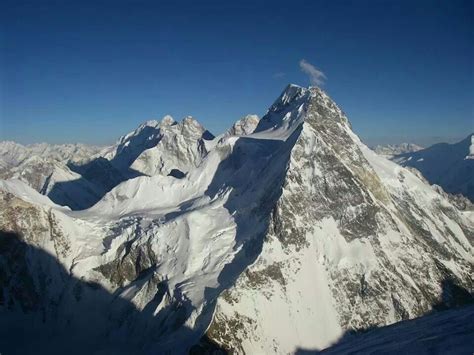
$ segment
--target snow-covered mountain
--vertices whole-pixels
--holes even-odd
[[[385,157],[390,158],[396,155],[407,153],[415,152],[424,148],[420,146],[412,143],[403,143],[399,144],[377,145],[373,149],[376,153]]]
[[[102,148],[80,144],[74,144],[52,145],[43,143],[24,146],[17,143],[7,141],[0,143],[0,179],[18,179],[24,182],[37,191],[48,196],[59,205],[67,205],[74,209],[78,209],[95,201],[101,196],[102,191],[69,168],[71,164],[86,164]],[[65,183],[68,186],[70,182],[75,182],[75,187],[66,189],[62,187]]]
[[[224,134],[227,136],[233,136],[231,135],[237,136],[241,136],[250,134],[254,132],[258,125],[259,121],[259,117],[256,115],[248,115],[244,117],[235,122],[231,128]]]
[[[143,123],[135,130],[120,138],[116,144],[103,148],[91,147],[84,145],[57,145],[39,144],[23,146],[13,142],[0,142],[0,177],[4,179],[17,179],[21,180],[40,193],[46,195],[54,202],[62,206],[67,206],[74,210],[81,210],[92,206],[113,188],[122,182],[141,175],[171,174],[180,175],[188,171],[188,166],[196,166],[207,153],[205,142],[215,137],[191,117],[187,117],[179,123],[175,122],[171,116],[165,116],[161,122],[154,120]]]
[[[51,145],[46,143],[34,144],[25,146],[11,141],[4,141],[0,143],[0,177],[4,178],[14,178],[21,179],[38,191],[48,188],[47,178],[56,170],[62,170],[65,175],[71,173],[67,167],[67,163],[84,164],[101,149],[99,147],[76,144]]]
[[[34,156],[39,157],[43,157],[44,159],[53,160],[57,162],[70,162],[80,163],[86,161],[100,150],[100,147],[81,144],[51,144],[43,143],[27,145],[26,146],[10,141],[2,141],[0,144],[0,162],[2,166],[11,167],[17,166],[28,159]]]
[[[458,209],[447,196],[415,174],[377,155],[358,139],[342,111],[320,88],[289,85],[260,121],[250,117],[214,139],[192,118],[177,124],[169,118],[144,124],[82,167],[76,169],[82,178],[104,184],[120,172],[119,181],[91,208],[74,211],[56,204],[18,179],[0,181],[0,259],[1,269],[0,328],[9,330],[0,339],[0,348],[29,354],[40,348],[48,352],[149,354],[182,353],[212,345],[238,353],[294,353],[301,349],[315,350],[328,347],[349,330],[361,330],[423,315],[431,310],[472,301],[474,211]]]
[[[474,134],[471,134],[463,140],[455,144],[441,143],[415,152],[411,152],[395,155],[391,158],[393,161],[405,167],[413,167],[420,171],[425,178],[432,184],[436,184],[440,186],[447,192],[454,194],[462,194],[474,202]]]
[[[388,324],[404,319],[418,316],[428,311],[441,293],[441,284],[444,279],[454,279],[472,291],[472,257],[473,215],[460,213],[449,202],[412,173],[380,157],[361,143],[351,130],[349,123],[340,109],[321,90],[290,87],[272,107],[261,122],[262,134],[285,138],[291,148],[281,192],[271,213],[261,251],[256,260],[239,277],[236,283],[219,297],[213,321],[207,335],[219,343],[244,352],[293,352],[297,346],[310,349],[322,348],[334,341],[347,329],[360,329]],[[462,233],[452,239],[455,230]]]
[[[187,173],[189,170],[198,166],[202,159],[207,153],[206,141],[212,140],[215,137],[209,132],[196,120],[190,116],[185,118],[179,123],[175,122],[170,116],[165,116],[160,125],[160,138],[158,142],[148,149],[142,151],[130,166],[134,170],[149,176],[160,174],[165,176],[171,174],[177,176],[181,176]]]

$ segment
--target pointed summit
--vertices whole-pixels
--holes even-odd
[[[308,89],[294,84],[289,84],[282,93],[279,97],[270,108],[269,111],[278,111],[282,109],[286,106],[302,97],[307,93]]]
[[[179,124],[181,128],[181,132],[186,136],[192,137],[195,139],[204,138],[202,139],[210,140],[215,137],[199,123],[194,117],[190,116],[186,116]]]
[[[240,136],[247,135],[253,133],[258,125],[260,120],[257,115],[249,114],[235,122],[231,128],[224,135],[233,136],[235,135]]]
[[[176,124],[176,122],[171,115],[166,115],[162,118],[161,122],[161,126],[170,126]]]
[[[344,113],[324,91],[318,87],[311,87],[305,88],[290,83],[285,89],[276,101],[272,105],[265,116],[263,117],[255,131],[260,132],[270,130],[275,131],[279,131],[279,136],[288,136],[304,122],[312,123],[313,124],[327,122],[331,124],[337,123],[350,126]],[[285,135],[284,131],[288,132]]]

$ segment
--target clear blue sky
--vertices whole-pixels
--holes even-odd
[[[324,88],[347,113],[356,132],[369,143],[412,141],[423,144],[461,138],[474,130],[474,48],[474,1],[411,1],[393,0],[248,2],[240,1],[193,2],[167,1],[89,1],[3,0],[0,4],[1,47],[0,52],[0,140],[8,139],[26,143],[45,141],[54,143],[77,142],[108,144],[147,119],[159,118],[168,113],[179,119],[187,115],[195,117],[214,133],[221,133],[238,118],[249,113],[263,114],[288,82],[309,86],[309,77],[298,67],[302,58],[324,72],[327,78]]]

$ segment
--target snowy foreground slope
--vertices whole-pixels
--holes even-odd
[[[463,308],[427,315],[417,319],[400,322],[396,324],[372,330],[362,334],[348,334],[336,344],[318,353],[323,354],[413,354],[421,355],[436,354],[471,354],[474,347],[474,305]],[[309,355],[316,353],[302,349],[298,353]]]
[[[61,206],[18,179],[0,181],[0,261],[1,269],[0,328],[5,330],[0,338],[1,353],[34,353],[39,348],[50,353],[144,354],[185,353],[205,336],[220,347],[239,353],[294,353],[301,349],[323,349],[334,343],[349,329],[359,330],[417,317],[435,309],[472,301],[474,217],[471,211],[459,211],[448,198],[409,171],[375,154],[360,142],[340,108],[320,89],[289,85],[260,121],[250,115],[235,124],[227,133],[214,138],[190,117],[177,124],[168,116],[162,122],[150,121],[102,152],[86,168],[74,167],[79,174],[95,184],[108,182],[111,171],[119,171],[121,181],[114,182],[92,208],[74,211]]]

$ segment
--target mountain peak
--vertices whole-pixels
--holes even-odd
[[[212,140],[214,137],[210,132],[206,130],[204,126],[197,120],[191,116],[186,116],[179,124],[180,129],[182,134],[187,137],[193,137],[196,139],[202,138],[206,140]]]
[[[307,93],[308,89],[294,84],[289,84],[284,90],[280,96],[276,101],[274,105],[280,106],[281,105],[285,106],[296,99],[301,97]]]
[[[253,114],[249,114],[244,117],[236,121],[232,126],[225,134],[226,135],[239,135],[237,136],[247,135],[253,133],[258,125],[258,124],[260,120],[258,116],[258,115]]]
[[[279,130],[283,137],[288,135],[284,131],[291,133],[304,121],[313,123],[318,125],[324,122],[331,124],[336,123],[348,124],[350,125],[344,113],[324,91],[318,87],[311,86],[306,88],[292,84],[289,84],[278,98],[269,109],[258,125],[256,132],[259,132],[271,129],[272,131]]]
[[[303,87],[294,84],[290,84],[286,86],[286,87],[278,98],[271,107],[269,111],[273,111],[277,112],[283,110],[287,106],[295,102],[300,100],[305,97],[308,99],[320,99],[326,104],[332,101],[328,95],[320,88],[315,86]]]
[[[166,115],[162,118],[161,122],[161,126],[170,126],[176,123],[176,122],[171,115]]]
[[[182,124],[185,125],[197,125],[201,126],[201,124],[192,116],[189,115],[184,118],[183,117]]]

